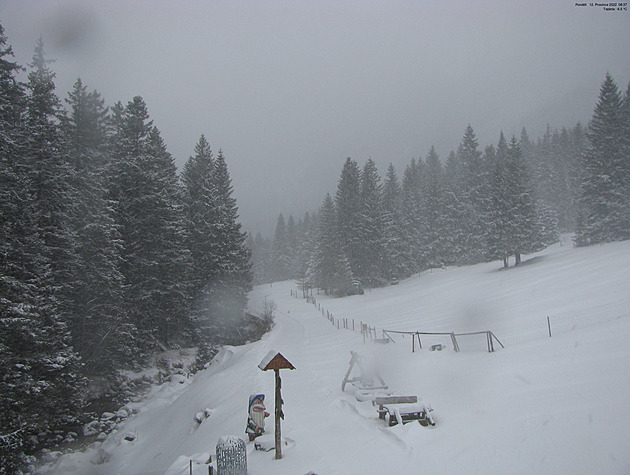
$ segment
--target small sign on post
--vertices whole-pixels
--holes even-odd
[[[283,403],[281,393],[281,386],[280,369],[296,369],[282,354],[272,349],[263,359],[258,366],[263,371],[274,370],[275,374],[275,455],[275,459],[281,459],[282,457],[281,419],[284,419],[282,408]]]

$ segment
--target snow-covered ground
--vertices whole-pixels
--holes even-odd
[[[254,451],[252,443],[247,442],[249,475],[358,474],[430,473],[435,474],[557,474],[630,474],[630,241],[577,249],[565,242],[528,257],[522,266],[502,271],[500,262],[428,271],[393,286],[342,299],[315,294],[319,308],[289,294],[296,286],[291,281],[258,287],[250,295],[250,308],[260,308],[265,297],[277,303],[276,327],[260,341],[245,346],[224,348],[209,367],[189,379],[172,381],[156,389],[150,399],[99,446],[60,458],[56,473],[96,474],[189,473],[191,459],[195,474],[209,473],[206,463],[221,435],[244,435],[249,394],[265,392],[268,411],[273,412],[274,376],[256,367],[272,348],[282,353],[297,369],[281,371],[285,418],[282,429],[287,442],[282,460],[275,460],[272,452]],[[423,427],[416,422],[387,428],[370,402],[358,402],[349,386],[342,393],[341,386],[353,349],[378,364],[382,378],[396,394],[417,395],[434,408],[435,427]],[[428,340],[422,339],[424,349],[411,353],[411,340],[395,334],[396,344],[364,343],[360,333],[336,328],[322,314],[322,308],[336,317],[353,319],[381,329],[409,331],[492,331],[506,347],[488,354],[485,336],[463,342],[461,352],[454,353],[448,339],[434,340],[447,345],[444,351],[428,351]],[[273,433],[273,416],[267,420],[267,433]],[[548,336],[547,316],[551,323],[553,337]]]

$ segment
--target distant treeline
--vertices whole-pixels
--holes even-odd
[[[400,179],[392,164],[382,180],[371,158],[361,167],[349,157],[343,167],[335,195],[327,195],[318,211],[298,221],[279,215],[273,239],[265,239],[259,234],[247,242],[253,253],[255,283],[295,279],[306,289],[315,287],[341,295],[360,291],[361,286],[381,286],[423,270],[449,265],[464,265],[500,259],[507,268],[511,255],[519,265],[522,254],[536,251],[557,240],[560,232],[575,232],[575,243],[580,246],[630,238],[630,88],[622,95],[611,76],[607,73],[590,123],[586,129],[579,123],[574,127],[548,131],[534,142],[523,128],[519,138],[506,139],[501,132],[497,146],[489,145],[482,152],[472,127],[468,126],[456,152],[451,152],[445,161],[441,161],[432,147],[425,159],[411,160]]]
[[[200,342],[232,343],[244,318],[243,312],[252,279],[250,253],[244,244],[246,236],[237,220],[237,209],[224,155],[220,150],[215,157],[202,135],[180,176],[157,127],[153,125],[141,96],[107,109],[101,96],[78,80],[65,100],[65,109],[55,93],[54,73],[49,67],[41,40],[37,43],[26,83],[16,79],[22,67],[12,61],[13,52],[0,25],[0,473],[14,473],[22,467],[27,455],[63,439],[65,429],[79,422],[89,383],[114,380],[118,369],[131,367],[158,350]]]

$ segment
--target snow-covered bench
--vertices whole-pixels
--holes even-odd
[[[378,407],[379,418],[386,421],[390,427],[399,424],[404,424],[416,420],[423,426],[436,425],[430,413],[434,410],[422,402],[418,402],[417,396],[384,396],[384,397],[375,397],[374,402]]]

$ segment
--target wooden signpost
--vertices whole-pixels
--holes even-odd
[[[274,369],[275,375],[275,459],[281,459],[282,457],[281,419],[284,419],[282,408],[283,403],[281,393],[281,386],[280,369],[296,369],[285,357],[275,350],[271,350],[265,357],[258,366],[263,371]]]

